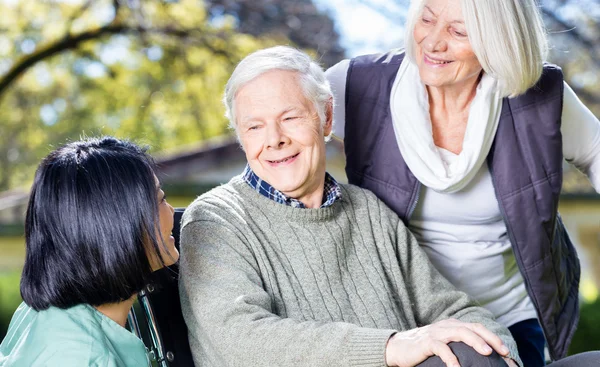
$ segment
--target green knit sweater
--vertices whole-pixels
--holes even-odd
[[[493,321],[491,313],[474,305],[467,295],[457,290],[436,271],[398,216],[369,191],[350,185],[342,185],[342,197],[329,207],[316,209],[299,209],[274,202],[254,191],[237,176],[227,184],[214,189],[195,200],[186,211],[182,220],[180,276],[180,291],[183,314],[189,329],[190,344],[196,366],[385,366],[384,353],[387,340],[396,331],[404,331],[448,318],[481,323],[500,336],[510,350],[513,359],[518,360],[516,346],[507,329]]]

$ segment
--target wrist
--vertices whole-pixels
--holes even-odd
[[[390,343],[392,339],[397,333],[398,332],[393,332],[395,333],[391,334],[387,341],[385,349],[384,356],[385,365],[389,367],[394,366],[391,356],[390,349]]]

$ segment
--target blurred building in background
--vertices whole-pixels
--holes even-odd
[[[228,135],[207,140],[199,144],[186,147],[175,153],[157,156],[160,179],[172,205],[184,208],[196,197],[216,186],[227,182],[234,176],[242,172],[246,163],[245,156],[235,136]],[[594,282],[596,289],[600,287],[600,199],[584,176],[570,166],[565,165],[565,176],[560,206],[561,215],[579,252],[586,280]],[[26,192],[17,190],[0,194],[0,251],[2,247],[2,238],[22,236],[24,218],[28,197]],[[327,145],[327,169],[339,182],[347,182],[345,171],[345,159],[342,142],[332,139]],[[15,251],[12,259],[0,260],[0,266],[18,266],[22,263],[23,253]]]

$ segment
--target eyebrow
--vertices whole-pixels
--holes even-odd
[[[297,106],[288,106],[281,111],[278,116],[281,116],[287,113],[292,112],[302,112],[304,108]],[[247,124],[254,121],[258,121],[261,119],[251,115],[246,115],[248,116],[241,117],[239,123],[240,124]]]
[[[437,17],[437,13],[436,15],[435,13],[428,5],[424,5],[424,8],[428,10],[433,15]]]
[[[240,117],[240,121],[239,122],[240,124],[247,123],[250,121],[251,121],[255,118],[252,116],[248,115],[246,116]]]
[[[245,116],[240,116],[237,123],[238,126],[247,126],[261,121],[261,119],[255,116],[251,115],[247,115]]]
[[[286,108],[282,111],[282,115],[283,114],[293,111],[299,111],[302,109],[296,106],[290,106]]]
[[[426,8],[431,14],[437,18],[439,16],[427,5],[425,5],[424,8]],[[456,23],[465,25],[464,24],[464,21],[460,20],[455,20],[450,22],[452,24]]]

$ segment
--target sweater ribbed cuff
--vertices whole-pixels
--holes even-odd
[[[512,343],[509,345],[507,345],[509,352],[508,358],[510,358],[514,360],[520,367],[522,367],[524,366],[519,356],[517,347],[516,343]]]
[[[360,328],[353,333],[350,337],[350,341],[348,347],[348,354],[350,366],[371,367],[379,367],[386,366],[385,361],[385,348],[390,337],[398,331],[390,329],[376,329]]]

